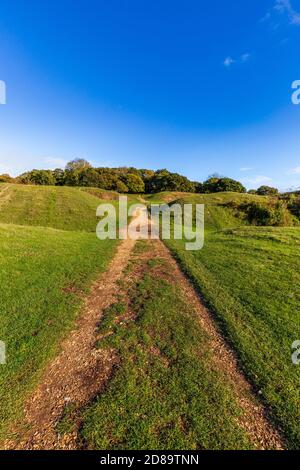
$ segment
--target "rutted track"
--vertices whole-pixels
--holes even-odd
[[[25,405],[25,422],[16,426],[13,431],[16,437],[14,440],[7,441],[4,445],[4,449],[73,449],[77,447],[76,434],[68,435],[66,439],[56,432],[56,425],[62,415],[67,404],[74,403],[79,407],[83,407],[99,393],[104,386],[112,371],[116,359],[113,353],[95,349],[95,343],[97,339],[97,327],[102,313],[106,308],[117,300],[118,288],[118,283],[124,269],[128,264],[135,241],[131,240],[124,240],[120,244],[116,255],[110,264],[108,269],[93,285],[75,329],[63,343],[61,347],[61,353],[45,370],[41,383]]]
[[[63,414],[67,404],[74,403],[77,408],[83,408],[101,392],[110,378],[118,359],[113,351],[98,349],[94,346],[97,340],[97,328],[104,310],[118,300],[119,282],[127,277],[124,271],[130,262],[135,242],[131,240],[124,240],[119,245],[118,251],[107,271],[93,285],[75,329],[63,343],[61,353],[46,369],[41,383],[25,405],[25,421],[14,428],[16,438],[5,443],[5,449],[75,449],[79,447],[77,430],[64,436],[58,434],[56,426]],[[238,423],[247,433],[256,448],[263,449],[283,449],[284,445],[278,432],[270,423],[267,412],[260,402],[239,368],[236,356],[219,332],[210,313],[204,306],[194,288],[182,272],[173,257],[163,243],[158,240],[149,242],[153,257],[162,258],[166,264],[170,281],[180,288],[181,293],[187,304],[197,312],[200,324],[210,338],[209,345],[213,353],[212,367],[226,374],[239,404],[243,411]]]

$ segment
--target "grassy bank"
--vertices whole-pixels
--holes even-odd
[[[291,363],[291,344],[300,337],[299,311],[300,271],[300,228],[269,228],[247,227],[206,233],[205,245],[202,251],[186,252],[182,241],[171,241],[167,243],[185,270],[192,279],[203,297],[215,314],[222,328],[237,351],[246,374],[250,377],[264,400],[271,406],[273,418],[284,431],[291,447],[298,448],[300,441],[300,433],[299,422],[300,418],[299,397],[300,383],[299,368]]]
[[[99,241],[93,234],[59,231],[45,228],[13,226],[0,224],[0,231],[0,299],[0,339],[6,343],[7,351],[7,364],[0,367],[0,395],[1,399],[0,416],[0,439],[4,438],[10,424],[20,417],[23,402],[28,393],[37,382],[45,363],[58,352],[59,342],[73,325],[84,295],[93,278],[105,269],[115,250],[116,243],[112,241]]]
[[[10,184],[8,185],[0,185],[0,222],[10,224],[51,227],[64,230],[68,230],[94,232],[97,222],[96,213],[96,209],[101,202],[111,203],[117,208],[116,193],[111,193],[95,189],[96,190],[81,188],[46,186],[15,185]]]

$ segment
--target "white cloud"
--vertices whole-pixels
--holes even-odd
[[[258,186],[270,183],[273,180],[270,177],[261,175],[258,175],[252,178],[245,178],[242,182],[246,184],[250,184],[253,185]]]
[[[66,166],[67,162],[66,160],[59,158],[47,158],[46,160],[45,158],[45,163],[50,164],[53,169],[58,168],[64,168]]]
[[[230,67],[234,62],[235,64],[235,60],[233,60],[230,56],[228,57],[224,60],[223,65],[226,67]]]
[[[280,13],[288,15],[289,21],[292,24],[296,25],[300,25],[300,13],[298,12],[294,9],[290,0],[276,0],[275,4],[274,9]]]
[[[258,21],[262,23],[267,21],[271,19],[271,15],[270,11],[268,12]]]
[[[226,57],[224,61],[223,60],[223,65],[228,68],[230,68],[233,64],[237,63],[241,63],[243,64],[247,62],[250,58],[251,57],[250,53],[244,53],[238,58],[240,59],[235,59],[230,56]]]
[[[254,169],[253,167],[244,167],[240,168],[241,173],[242,172],[245,172],[250,171]]]
[[[287,175],[291,175],[300,174],[300,166],[297,167],[292,169],[291,169],[286,172]]]
[[[247,62],[250,58],[250,53],[246,53],[242,54],[242,55],[240,59],[241,62],[243,63]]]
[[[269,10],[264,17],[262,17],[260,21],[261,23],[266,22],[270,23],[270,28],[273,30],[277,29],[280,25],[278,21],[279,16],[285,16],[289,24],[294,25],[300,25],[300,12],[296,11],[294,8],[291,0],[275,0],[275,3],[272,9]]]

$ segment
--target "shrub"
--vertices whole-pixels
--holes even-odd
[[[267,186],[262,186],[257,189],[256,194],[264,196],[265,195],[270,195],[270,196],[274,195],[274,196],[279,194],[278,189],[273,187]]]
[[[288,209],[286,204],[282,201],[278,201],[273,204],[271,201],[266,204],[259,202],[252,202],[241,206],[244,211],[249,222],[254,225],[263,226],[291,226],[295,225],[295,221],[292,215]]]
[[[54,170],[53,171],[52,173],[55,181],[55,185],[60,186],[61,186],[65,185],[66,175],[65,177],[65,172],[63,169],[59,168],[58,168]]]
[[[170,173],[167,169],[163,169],[155,172],[153,176],[147,183],[147,188],[148,192],[174,191],[181,192],[195,192],[195,185],[193,182],[189,181],[187,177],[180,175],[177,173]]]
[[[96,170],[90,167],[87,167],[80,170],[75,170],[75,173],[79,174],[78,175],[78,184],[79,186],[92,187],[99,187],[100,180],[100,176]]]
[[[37,170],[35,169],[31,171],[23,174],[17,178],[17,182],[24,184],[43,185],[54,185],[55,183],[55,179],[51,170]]]
[[[224,177],[211,177],[203,183],[203,186],[204,192],[208,193],[223,192],[233,192],[244,193],[246,192],[246,188],[239,182],[230,178]]]
[[[197,182],[192,183],[194,184],[196,194],[197,193],[204,193],[205,191],[204,192],[204,187],[203,183]]]
[[[6,174],[1,174],[0,177],[0,183],[13,183],[14,181],[14,177],[13,179],[10,175]]]
[[[287,206],[291,213],[299,219],[300,219],[300,197],[295,195],[295,196],[290,198],[287,204]]]
[[[91,164],[87,161],[85,159],[81,159],[77,158],[67,163],[66,167],[66,171],[71,171],[80,170],[88,168],[91,168]]]
[[[127,174],[125,178],[125,183],[128,189],[128,192],[131,193],[137,194],[138,193],[144,193],[145,189],[145,185],[142,179],[139,175],[133,174]]]
[[[116,184],[116,191],[120,193],[128,193],[129,190],[127,186],[123,181],[119,180],[118,180]]]

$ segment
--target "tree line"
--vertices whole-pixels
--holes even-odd
[[[208,193],[232,191],[233,192],[245,193],[246,189],[240,182],[230,178],[217,175],[213,175],[203,182],[190,181],[188,178],[177,173],[172,173],[165,169],[155,171],[147,169],[139,169],[132,167],[106,168],[104,167],[94,168],[90,163],[83,159],[76,159],[69,162],[64,169],[58,168],[54,170],[33,170],[22,174],[15,178],[5,174],[0,176],[0,182],[41,185],[72,186],[94,187],[106,190],[116,191],[120,193],[153,193],[165,191],[172,191],[198,193]],[[266,187],[261,187],[258,191],[251,190],[259,194],[278,194],[278,189]]]

